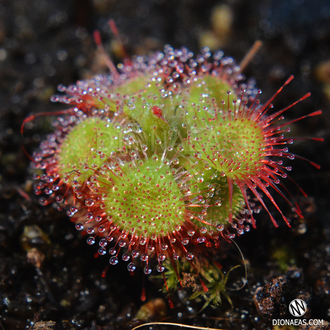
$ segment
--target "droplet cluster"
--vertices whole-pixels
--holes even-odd
[[[59,86],[60,95],[53,96],[52,101],[67,104],[69,109],[54,124],[55,130],[40,146],[33,156],[36,170],[34,189],[42,205],[53,204],[60,210],[65,208],[68,216],[75,222],[76,228],[87,235],[87,243],[93,245],[98,242],[99,255],[110,254],[109,264],[116,265],[121,257],[127,264],[127,269],[133,272],[142,261],[145,274],[149,274],[153,269],[163,273],[165,258],[174,261],[182,257],[192,263],[195,255],[212,246],[218,247],[221,237],[228,239],[250,230],[250,225],[256,226],[254,214],[265,208],[275,226],[277,222],[264,203],[264,197],[270,201],[289,225],[289,221],[282,213],[270,192],[269,187],[291,203],[279,187],[292,167],[284,167],[281,158],[294,159],[286,145],[294,141],[285,137],[285,124],[279,124],[282,114],[295,104],[269,115],[272,101],[281,89],[265,104],[260,104],[253,82],[245,83],[239,68],[232,58],[224,57],[222,51],[212,54],[206,47],[197,57],[185,48],[176,50],[166,45],[164,52],[158,52],[148,57],[135,57],[117,66],[118,70],[107,76],[98,76],[67,87]],[[296,213],[301,216],[298,206],[293,204]]]

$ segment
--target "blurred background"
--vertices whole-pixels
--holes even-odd
[[[330,320],[330,151],[329,147],[330,117],[330,2],[325,0],[310,1],[304,0],[231,0],[223,1],[203,0],[126,0],[28,0],[0,0],[0,329],[102,329],[129,329],[133,324],[160,319],[188,324],[229,329],[271,329],[271,317],[281,314],[281,303],[274,301],[273,314],[262,314],[259,308],[264,302],[254,297],[256,289],[277,281],[283,275],[287,283],[274,299],[289,301],[302,292],[309,303],[310,317]],[[227,302],[216,308],[209,308],[198,314],[202,304],[188,301],[189,293],[173,294],[174,309],[170,310],[163,294],[159,290],[162,284],[156,279],[129,275],[124,265],[112,267],[102,276],[108,264],[107,258],[94,259],[94,250],[86,246],[85,239],[78,234],[64,213],[40,206],[32,191],[32,171],[29,167],[29,160],[22,150],[20,128],[24,118],[35,113],[63,109],[62,105],[50,103],[49,98],[55,93],[58,84],[68,85],[108,71],[96,49],[93,37],[93,30],[100,31],[105,48],[116,64],[123,60],[123,54],[108,25],[109,18],[114,20],[128,55],[146,55],[169,44],[176,48],[184,46],[196,53],[205,45],[212,50],[221,49],[239,63],[256,40],[261,40],[264,44],[243,73],[248,77],[256,79],[256,86],[262,90],[261,101],[266,102],[292,73],[296,77],[274,101],[274,109],[280,109],[292,103],[308,92],[312,93],[311,97],[291,109],[285,117],[291,120],[322,108],[323,116],[313,117],[291,125],[293,136],[323,137],[325,142],[297,141],[289,150],[321,165],[320,171],[305,161],[297,159],[293,163],[292,177],[309,195],[305,199],[294,185],[290,190],[299,203],[305,216],[304,220],[293,220],[293,228],[289,229],[278,216],[280,228],[275,229],[264,214],[259,216],[258,228],[236,240],[249,266],[248,283],[243,290],[230,292],[234,307]],[[51,123],[56,118],[46,117],[37,119],[27,124],[24,134],[24,145],[30,154],[52,130]],[[239,263],[240,254],[231,247],[224,247],[222,263],[230,267],[232,258]],[[30,247],[35,247],[39,264],[31,263]],[[146,288],[148,306],[143,305],[140,299],[142,287]],[[142,305],[150,312],[144,319],[136,316]],[[233,283],[245,274],[242,270],[233,277]],[[283,210],[294,217],[284,201]]]

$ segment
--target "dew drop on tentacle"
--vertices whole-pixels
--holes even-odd
[[[128,261],[130,260],[130,256],[126,253],[125,252],[122,256],[122,260],[127,262]]]
[[[76,230],[80,231],[84,230],[84,225],[81,223],[77,223],[75,226]]]
[[[114,256],[109,259],[109,263],[112,265],[117,265],[118,263],[118,257],[116,256]]]
[[[86,238],[88,239],[86,240],[88,245],[94,245],[95,243],[95,238],[93,237],[88,237],[90,238]]]
[[[127,268],[129,272],[133,272],[137,269],[136,268],[135,264],[132,262],[128,264],[127,267]]]

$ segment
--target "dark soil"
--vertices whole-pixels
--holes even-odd
[[[0,329],[128,329],[140,322],[134,318],[142,305],[140,295],[144,285],[151,315],[143,321],[160,320],[207,327],[230,329],[272,329],[271,318],[289,318],[288,305],[292,299],[299,297],[308,303],[308,318],[330,320],[330,124],[330,96],[325,91],[330,86],[329,67],[325,67],[321,76],[315,73],[321,62],[330,61],[330,4],[327,0],[308,1],[286,0],[230,0],[224,1],[166,0],[79,0],[1,0],[0,5]],[[308,198],[303,197],[296,186],[288,184],[292,193],[302,207],[305,218],[299,221],[283,201],[278,203],[293,223],[289,229],[275,211],[280,228],[275,229],[264,212],[258,216],[258,228],[236,239],[248,264],[248,283],[240,291],[228,291],[234,307],[225,301],[220,307],[209,307],[198,313],[204,302],[188,301],[189,294],[184,292],[172,296],[174,308],[160,311],[152,306],[155,298],[166,299],[159,290],[163,282],[140,275],[130,276],[122,262],[102,275],[108,264],[107,257],[94,258],[95,250],[87,245],[64,213],[39,205],[38,198],[32,194],[32,173],[29,160],[22,150],[20,128],[24,118],[34,113],[63,109],[60,105],[51,103],[48,98],[55,93],[58,84],[68,85],[79,79],[85,79],[106,70],[97,60],[93,34],[94,29],[100,30],[106,48],[116,62],[121,60],[112,43],[113,37],[107,23],[109,18],[114,19],[129,55],[144,54],[169,44],[175,47],[185,46],[198,53],[203,33],[212,29],[210,18],[216,5],[227,4],[235,19],[221,49],[239,62],[257,38],[263,41],[263,46],[244,72],[247,77],[254,77],[263,92],[261,99],[265,103],[292,73],[296,77],[275,100],[275,109],[281,109],[310,91],[313,95],[287,112],[286,119],[300,117],[321,108],[323,115],[307,119],[292,125],[293,135],[323,137],[326,142],[298,141],[289,150],[321,165],[320,171],[301,159],[294,160],[293,179],[307,192]],[[51,130],[51,117],[37,119],[27,124],[24,134],[24,145],[30,154]],[[219,253],[219,262],[227,269],[240,262],[240,255],[232,244],[224,243],[223,251]],[[233,286],[244,274],[242,268],[234,272],[227,286]],[[174,329],[169,326],[154,326],[154,329]],[[35,232],[33,239],[27,236]]]

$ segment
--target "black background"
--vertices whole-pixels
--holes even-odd
[[[113,18],[129,55],[145,54],[169,44],[175,47],[185,46],[197,54],[203,44],[201,35],[212,30],[210,18],[217,5],[226,4],[233,15],[233,21],[230,31],[221,47],[225,54],[234,58],[239,63],[256,39],[262,40],[263,46],[244,72],[247,77],[254,77],[262,90],[261,101],[266,102],[291,74],[296,75],[294,79],[274,101],[275,109],[284,107],[311,91],[312,96],[288,112],[286,119],[299,117],[320,109],[324,110],[322,116],[310,118],[292,125],[293,135],[323,137],[326,142],[298,141],[289,150],[322,165],[319,171],[306,162],[298,159],[290,163],[294,167],[292,176],[309,195],[309,199],[303,199],[295,185],[289,188],[301,204],[306,218],[300,225],[307,229],[303,234],[298,222],[293,221],[293,229],[288,229],[278,215],[279,229],[274,229],[265,213],[259,216],[258,228],[236,240],[249,264],[249,282],[244,289],[230,294],[234,304],[233,310],[227,302],[215,309],[209,308],[198,314],[201,305],[173,295],[175,309],[167,311],[168,321],[230,329],[267,329],[271,323],[257,313],[253,300],[254,291],[257,287],[282,274],[272,254],[277,247],[286,250],[292,255],[301,278],[291,294],[298,294],[299,290],[310,293],[311,317],[330,320],[330,275],[330,173],[329,126],[330,96],[325,94],[326,80],[330,83],[330,67],[322,80],[315,72],[321,62],[330,61],[330,6],[328,1],[286,0],[171,1],[159,0],[123,1],[87,0],[75,1],[53,0],[1,0],[0,6],[0,314],[0,329],[26,329],[34,322],[52,320],[56,322],[55,329],[124,329],[130,327],[132,319],[142,304],[140,300],[143,278],[141,274],[131,277],[122,264],[110,268],[105,277],[100,276],[108,262],[106,257],[94,259],[95,250],[85,245],[85,238],[79,236],[65,214],[40,205],[31,188],[32,169],[21,147],[20,127],[25,117],[34,113],[63,109],[61,105],[51,103],[48,98],[55,93],[58,84],[67,85],[106,71],[98,60],[93,37],[93,30],[100,30],[105,47],[116,63],[122,59],[112,46],[113,36],[107,24],[108,19]],[[39,245],[46,256],[39,275],[26,258],[26,252],[20,243],[20,238],[26,225],[38,225],[49,238],[50,244]],[[29,152],[33,151],[51,129],[52,117],[32,121],[25,128],[24,144]],[[156,280],[144,279],[148,301],[156,297],[166,298],[158,291],[162,284]],[[228,266],[237,264],[240,254],[233,248],[228,248],[223,264]],[[285,203],[279,202],[285,213],[293,217]]]

